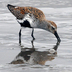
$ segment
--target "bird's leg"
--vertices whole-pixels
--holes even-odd
[[[35,40],[34,35],[33,37],[34,29],[35,28],[32,28],[32,32],[31,35],[33,39],[34,40]]]
[[[34,42],[33,38],[31,42],[32,44],[32,48],[34,48]]]
[[[21,46],[21,30],[20,28],[19,35],[19,43]]]

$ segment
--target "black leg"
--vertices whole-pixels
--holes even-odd
[[[32,28],[32,32],[31,35],[33,39],[34,40],[35,40],[34,35],[33,37],[34,29],[35,28]]]
[[[19,35],[19,43],[21,46],[21,30],[20,28]]]
[[[32,45],[32,48],[34,48],[34,43],[33,45],[34,41],[34,40],[31,41]]]

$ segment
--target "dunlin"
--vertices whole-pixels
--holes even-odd
[[[25,27],[32,28],[32,32],[31,35],[34,41],[35,39],[33,35],[34,29],[34,28],[38,28],[46,30],[50,32],[55,35],[56,39],[57,37],[57,42],[60,43],[60,41],[61,41],[59,36],[57,32],[57,25],[52,21],[47,20],[45,17],[44,13],[40,10],[34,7],[23,7],[15,6],[8,4],[7,6],[11,13],[15,16],[17,21],[21,26],[22,27]],[[23,28],[21,28],[19,32],[19,44],[21,44],[21,29]]]

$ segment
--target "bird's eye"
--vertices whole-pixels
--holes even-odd
[[[52,31],[53,30],[56,28],[52,27]]]

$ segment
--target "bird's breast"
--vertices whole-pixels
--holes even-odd
[[[24,16],[24,18],[20,20],[21,19],[17,19],[18,23],[23,27],[36,28],[37,26],[37,20],[33,17],[35,16],[31,16],[30,18],[29,14],[28,14]]]
[[[22,23],[20,23],[21,27],[27,27],[32,28],[29,21],[26,20]]]

